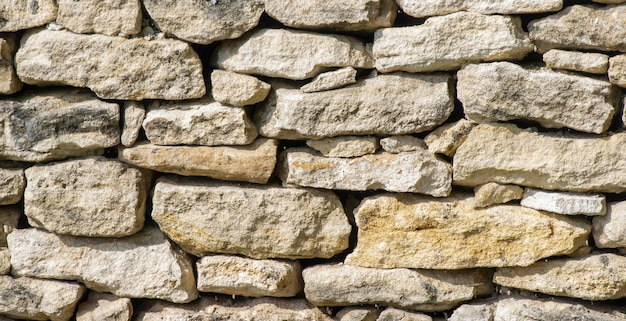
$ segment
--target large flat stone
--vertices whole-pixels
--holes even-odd
[[[26,185],[26,179],[24,175],[24,169],[20,167],[16,167],[8,163],[0,163],[0,205],[9,205],[18,203],[21,199]]]
[[[95,33],[113,36],[118,36],[126,37],[131,35],[135,35],[141,32],[142,21],[141,4],[139,0],[83,0],[79,1],[69,0],[58,0],[58,15],[56,23],[76,33]]]
[[[576,192],[588,192],[588,191],[617,193],[626,191],[626,151],[622,148],[626,143],[626,134],[617,134],[601,137],[560,133],[541,133],[523,130],[513,125],[482,124],[476,127],[456,152],[453,164],[454,184],[465,186],[475,186],[490,182],[497,182],[503,184],[514,184],[550,190],[558,190]]]
[[[622,201],[608,204],[606,214],[607,215],[594,217],[593,222],[593,237],[595,242],[595,246],[601,248],[626,248],[626,202]]]
[[[429,130],[444,122],[453,110],[453,95],[450,88],[451,79],[450,75],[420,75],[404,73],[396,73],[367,79],[349,87],[314,93],[305,93],[297,89],[280,88],[273,91],[265,104],[256,111],[254,118],[259,131],[262,136],[284,139],[319,139],[327,137],[350,135],[396,135],[416,133]]]
[[[587,216],[604,215],[606,212],[606,200],[604,195],[596,194],[584,194],[546,191],[527,188],[524,192],[523,198],[521,200],[521,205],[539,210],[549,211],[555,213],[570,215],[589,215]]]
[[[442,70],[452,70],[460,68],[463,64],[470,63],[506,60],[521,60],[534,48],[522,28],[520,19],[516,17],[495,15],[491,16],[468,12],[458,12],[446,16],[429,18],[424,24],[416,26],[378,29],[375,34],[373,48],[373,53],[376,63],[376,69],[383,72],[399,71],[418,72],[428,72]]]
[[[17,46],[16,47],[17,38],[15,34],[0,34],[0,94],[5,95],[15,93],[22,89],[23,84],[16,75],[13,61],[14,61],[13,57]]]
[[[27,32],[22,38],[20,47],[16,55],[17,73],[23,82],[35,85],[68,85],[78,87],[88,87],[103,99],[137,100],[152,99],[180,100],[202,97],[206,91],[202,73],[202,63],[189,44],[181,41],[170,39],[147,40],[142,38],[129,39],[102,35],[91,35],[75,34],[68,31],[55,31],[38,29]]]
[[[464,111],[467,118],[479,122],[519,120],[518,119],[535,121],[545,127],[552,128],[566,127],[581,131],[599,134],[607,130],[616,111],[620,94],[619,90],[608,82],[581,76],[560,73],[548,70],[538,70],[526,69],[516,64],[505,62],[498,62],[489,64],[469,65],[458,72],[458,98],[463,104]]]
[[[542,258],[572,253],[586,245],[592,226],[584,219],[543,212],[515,205],[498,205],[483,209],[473,209],[474,198],[458,195],[443,199],[407,194],[384,194],[365,198],[354,212],[358,231],[356,248],[346,259],[347,264],[369,267],[390,268],[458,269],[483,267],[527,266]]]
[[[557,11],[561,9],[563,5],[563,0],[519,0],[515,1],[503,0],[468,0],[460,1],[438,0],[397,0],[398,4],[403,11],[407,14],[414,17],[423,17],[444,15],[456,12],[463,11],[477,12],[484,14],[522,14],[539,13]]]
[[[57,3],[53,0],[47,0],[25,1],[18,0],[14,1],[4,1],[0,2],[0,32],[11,32],[23,29],[27,29],[43,25],[56,19],[57,15]]]
[[[105,238],[92,238],[57,235],[36,229],[22,229],[13,231],[8,237],[13,273],[17,275],[45,278],[76,280],[84,284],[90,289],[101,292],[110,292],[118,296],[134,298],[153,298],[171,301],[178,303],[185,303],[196,299],[198,295],[191,261],[188,256],[173,247],[162,233],[154,227],[148,227],[133,236],[115,239]]]
[[[236,184],[206,180],[163,177],[158,180],[154,189],[152,217],[166,234],[186,251],[195,255],[201,256],[212,253],[242,254],[252,258],[286,258],[293,259],[321,257],[330,258],[346,249],[351,228],[338,197],[330,191],[308,189]],[[179,204],[186,204],[182,209]]]
[[[133,313],[133,306],[130,298],[120,298],[108,293],[90,292],[88,296],[87,300],[78,305],[76,316],[76,321],[130,321]]]
[[[407,152],[396,154],[383,152],[354,158],[337,158],[325,157],[308,148],[291,148],[284,151],[281,156],[282,160],[277,170],[278,175],[285,184],[331,189],[362,191],[379,189],[396,192],[408,192],[428,194],[439,197],[446,196],[451,192],[452,173],[450,164],[435,157],[426,151]]]

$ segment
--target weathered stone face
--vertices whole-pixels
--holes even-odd
[[[609,59],[609,65],[608,74],[610,82],[621,87],[626,87],[626,55],[617,55]]]
[[[361,306],[357,307],[347,307],[340,310],[335,316],[336,320],[341,321],[376,321],[380,313],[376,307],[372,306]]]
[[[397,135],[384,138],[380,140],[380,144],[383,150],[390,153],[397,153],[410,152],[423,151],[427,149],[424,141],[416,137],[408,135]]]
[[[376,137],[370,136],[341,136],[337,137],[334,137],[317,140],[309,140],[305,143],[310,147],[318,151],[327,157],[340,157],[344,158],[357,157],[369,154],[372,154],[376,152],[378,145],[378,141]]]
[[[333,71],[326,72],[318,75],[312,81],[305,85],[300,88],[302,91],[307,93],[323,91],[335,89],[347,86],[348,85],[356,83],[356,77],[357,73],[356,69],[349,67],[346,67]]]
[[[243,106],[255,104],[263,101],[267,96],[272,86],[252,76],[237,74],[237,73],[216,69],[211,74],[212,95],[215,100],[225,104],[242,107]]]
[[[543,210],[566,215],[589,215],[587,216],[604,215],[606,212],[606,201],[604,195],[594,194],[583,194],[545,191],[541,190],[526,188],[523,197],[521,201],[521,205],[539,210]]]
[[[601,308],[594,306],[584,305],[579,302],[556,300],[552,298],[544,299],[510,298],[499,301],[493,315],[493,321],[516,321],[537,320],[550,321],[571,320],[608,321],[619,321],[626,319],[626,314],[615,309]]]
[[[49,22],[54,21],[57,16],[57,6],[54,0],[49,0],[25,1],[18,0],[14,1],[3,1],[0,5],[0,32],[12,32],[35,27],[43,25]]]
[[[540,13],[560,10],[563,5],[563,0],[524,0],[520,1],[496,0],[468,0],[460,1],[438,0],[397,0],[398,4],[405,13],[414,17],[423,17],[444,15],[456,12],[463,11],[477,12],[484,14],[519,14]]]
[[[129,147],[133,145],[136,141],[139,135],[142,125],[146,113],[144,107],[141,103],[133,101],[128,101],[124,103],[122,114],[122,123],[121,144],[124,146]]]
[[[22,87],[22,83],[17,77],[13,63],[13,56],[17,47],[16,46],[17,37],[13,34],[0,34],[0,94],[11,94],[19,91]]]
[[[119,298],[110,294],[94,292],[90,292],[86,301],[80,304],[77,309],[76,318],[77,321],[130,321],[133,313],[133,308],[131,299],[127,298]]]
[[[58,0],[58,15],[56,22],[60,25],[76,33],[97,33],[112,36],[126,36],[138,34],[141,30],[141,4],[139,0],[83,0],[79,1],[69,0]]]
[[[609,65],[609,56],[604,54],[594,53],[587,53],[572,51],[568,51],[556,49],[553,49],[543,54],[543,60],[549,68],[569,70],[597,74],[603,74],[607,72]]]
[[[477,126],[477,123],[464,119],[462,119],[454,123],[449,123],[438,127],[430,133],[424,138],[424,141],[427,146],[429,151],[435,154],[437,153],[447,155],[445,156],[453,157],[458,147],[464,142],[468,135],[475,126]]]
[[[475,195],[474,200],[474,207],[477,208],[490,206],[496,204],[503,204],[513,200],[521,199],[523,195],[523,190],[521,187],[514,185],[505,185],[494,183],[487,183],[474,188]]]
[[[608,204],[606,214],[607,215],[594,217],[593,222],[593,236],[596,246],[600,248],[626,248],[626,202],[617,202]]]
[[[0,163],[0,205],[9,205],[18,203],[21,199],[26,185],[26,180],[24,174],[24,169],[19,167],[15,167],[10,164],[4,164]]]
[[[404,310],[398,309],[392,307],[388,307],[381,312],[379,317],[378,317],[377,321],[432,321],[432,318],[429,316],[421,313],[409,312]]]

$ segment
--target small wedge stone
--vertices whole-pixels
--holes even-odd
[[[626,55],[617,55],[609,59],[609,67],[608,71],[609,81],[614,84],[622,87],[626,88]]]
[[[350,67],[346,67],[333,71],[327,72],[320,74],[314,78],[311,82],[305,85],[300,88],[303,92],[308,93],[317,92],[335,89],[347,86],[348,85],[356,83],[356,77],[357,73],[356,69]]]
[[[425,137],[424,141],[428,147],[428,150],[432,153],[436,153],[443,154],[449,157],[453,157],[457,149],[465,140],[471,131],[478,123],[462,119],[454,123],[445,124],[435,129]]]
[[[553,298],[537,299],[515,298],[509,298],[498,301],[493,317],[492,321],[528,321],[535,320],[550,321],[573,320],[598,321],[622,321],[626,319],[626,315],[622,312],[618,311],[614,308],[600,307],[597,301],[594,305],[584,304],[578,301],[570,301],[560,300]]]
[[[588,53],[553,49],[543,54],[543,60],[549,68],[556,69],[560,69],[576,71],[597,74],[604,74],[607,72],[609,65],[609,56],[604,54],[594,53]]]
[[[479,208],[486,207],[497,204],[503,204],[513,200],[518,200],[522,198],[524,190],[520,187],[515,185],[504,185],[496,183],[487,183],[474,188],[475,197],[474,198],[474,208]]]
[[[536,189],[526,188],[522,199],[521,200],[521,205],[539,210],[547,211],[560,214],[571,215],[585,215],[589,216],[602,215],[606,214],[606,201],[604,195],[594,194],[582,194],[546,191]]]
[[[380,140],[380,144],[383,150],[387,152],[396,154],[406,152],[414,152],[423,151],[427,149],[424,141],[416,137],[408,135],[398,135],[384,138]]]
[[[131,299],[127,298],[120,298],[111,294],[94,292],[90,292],[86,301],[78,305],[76,317],[76,321],[130,321],[133,313],[133,308]]]
[[[399,6],[408,15],[419,18],[423,17],[444,15],[456,12],[463,11],[477,12],[484,14],[520,14],[541,13],[561,10],[563,4],[563,0],[525,0],[521,1],[497,0],[469,0],[459,1],[437,0],[397,0]]]
[[[122,125],[121,144],[124,146],[129,147],[133,145],[136,141],[139,135],[146,112],[144,106],[140,102],[132,101],[126,101],[124,105],[122,113]]]
[[[380,313],[380,315],[376,321],[432,321],[433,319],[429,316],[421,313],[409,312],[404,310],[398,309],[392,307],[388,307]]]
[[[7,237],[11,232],[17,228],[22,211],[21,207],[15,206],[7,206],[3,207],[0,207],[0,247],[7,247]]]
[[[593,218],[593,237],[595,242],[595,246],[601,248],[626,248],[626,201],[609,203],[607,207],[606,215],[602,216],[597,216]]]
[[[472,304],[464,304],[455,309],[453,313],[447,321],[493,321],[493,316],[495,308],[495,304],[483,303],[476,303]]]
[[[347,307],[342,309],[336,314],[335,318],[339,321],[376,321],[380,313],[378,309],[372,306],[371,307],[363,306],[358,307]]]
[[[141,9],[141,4],[139,0],[83,0],[79,1],[69,0],[58,0],[58,15],[56,23],[76,33],[95,33],[113,36],[120,36],[124,37],[137,34],[141,32],[141,24],[142,20]]]
[[[338,157],[343,158],[358,157],[369,154],[375,153],[378,146],[378,141],[376,137],[370,136],[340,136],[338,137],[334,137],[317,140],[307,140],[306,144],[310,147],[318,151],[327,157]]]
[[[243,75],[232,72],[216,69],[211,74],[212,95],[215,100],[224,104],[242,107],[242,106],[251,105],[261,102],[267,97],[271,87],[269,84],[259,80],[253,76]]]
[[[9,205],[18,203],[22,198],[26,183],[26,179],[24,175],[24,169],[22,168],[11,166],[11,164],[4,164],[0,163],[0,205]]]
[[[57,3],[53,0],[43,0],[29,1],[17,0],[15,1],[4,1],[0,2],[0,32],[10,32],[37,27],[53,21],[57,18]]]
[[[16,74],[13,61],[14,61],[13,57],[15,53],[17,38],[15,34],[0,34],[0,95],[8,95],[17,92],[22,89],[23,84],[19,79]]]
[[[11,264],[10,263],[10,253],[8,248],[6,247],[0,247],[0,275],[5,275],[10,273]]]

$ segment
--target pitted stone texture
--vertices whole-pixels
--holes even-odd
[[[16,96],[12,96],[0,101],[0,123],[3,123],[4,132],[0,134],[0,158],[30,162],[40,162],[77,156],[98,154],[104,148],[114,146],[119,143],[119,108],[117,104],[100,101],[90,93],[74,90],[48,90],[35,93],[27,93]]]
[[[124,146],[129,147],[133,145],[136,141],[139,135],[146,112],[144,106],[139,102],[129,101],[124,102],[122,117],[122,125],[121,144]]]
[[[445,124],[437,128],[427,135],[424,140],[430,152],[443,154],[449,157],[453,157],[457,149],[465,140],[471,131],[478,123],[462,119],[454,123]]]
[[[614,309],[598,307],[597,302],[594,306],[588,305],[584,305],[577,301],[554,300],[554,298],[538,299],[514,298],[508,298],[499,301],[494,312],[493,319],[488,319],[495,321],[532,321],[536,320],[549,321],[575,320],[596,321],[622,321],[626,319],[626,314],[625,314]]]
[[[473,198],[460,195],[439,199],[424,196],[404,194],[384,194],[365,198],[354,212],[358,231],[356,249],[344,260],[348,264],[368,267],[389,268],[459,269],[480,267],[527,266],[538,260],[551,256],[569,254],[586,245],[592,226],[584,219],[542,212],[515,205],[500,205],[482,209],[473,209]]]
[[[176,0],[143,0],[145,9],[161,30],[167,34],[173,35],[180,39],[199,44],[208,44],[220,40],[237,38],[256,26],[264,10],[263,0],[222,0],[216,1]]]
[[[198,276],[197,285],[200,292],[220,293],[250,297],[261,297],[265,296],[280,297],[293,297],[302,290],[301,269],[299,261],[273,260],[259,260],[235,256],[217,255],[201,257],[196,263]]]
[[[17,38],[15,34],[0,34],[0,95],[5,94],[10,94],[20,91],[23,85],[17,76],[14,69],[13,58],[16,48]]]
[[[407,27],[380,29],[376,31],[373,46],[373,54],[376,64],[376,69],[383,72],[399,71],[418,72],[426,72],[459,69],[463,64],[489,61],[512,60],[520,60],[533,50],[533,46],[521,26],[521,21],[518,17],[502,16],[495,15],[491,16],[468,12],[458,12],[446,16],[429,18],[423,25]]]
[[[610,82],[621,87],[626,87],[626,55],[617,55],[609,59],[609,65],[608,74]]]
[[[0,247],[6,247],[7,245],[6,239],[9,234],[17,228],[18,224],[21,214],[21,208],[17,206],[10,206],[6,207],[0,207]]]
[[[560,214],[571,215],[586,215],[590,216],[601,215],[605,215],[606,211],[606,201],[604,196],[599,194],[583,194],[560,192],[545,191],[536,189],[526,188],[523,197],[521,201],[521,205],[539,210],[547,211]]]
[[[496,204],[503,204],[513,200],[518,200],[522,198],[523,194],[523,190],[521,187],[514,185],[504,185],[496,183],[487,183],[474,188],[475,197],[474,198],[474,207],[478,208],[490,206]]]
[[[380,140],[380,144],[383,150],[390,153],[395,153],[412,152],[423,151],[427,149],[424,141],[416,137],[408,135],[398,135],[384,138]]]
[[[177,100],[199,98],[205,94],[206,90],[202,74],[202,63],[189,44],[174,39],[164,39],[148,40],[141,38],[130,39],[100,35],[91,35],[75,34],[68,31],[54,31],[37,29],[26,33],[22,38],[22,44],[16,55],[17,73],[23,82],[34,85],[68,85],[78,87],[88,87],[103,99],[139,100],[148,99],[160,99]]]
[[[572,51],[568,51],[556,49],[553,49],[543,54],[543,60],[549,68],[556,69],[560,69],[576,71],[597,74],[604,74],[607,72],[609,65],[609,56],[604,54],[594,53],[588,53]]]
[[[9,234],[8,239],[13,273],[17,275],[45,278],[76,280],[84,284],[90,289],[100,292],[110,292],[118,296],[134,298],[152,298],[166,300],[178,303],[185,303],[196,299],[198,295],[191,261],[185,254],[174,248],[160,231],[152,226],[145,229],[129,237],[115,239],[103,238],[92,238],[58,235],[35,229],[20,229]]]
[[[110,294],[94,292],[90,292],[86,301],[78,305],[76,317],[76,321],[130,321],[133,313],[133,308],[131,300],[128,298],[119,298]]]
[[[323,155],[327,157],[339,157],[343,158],[358,157],[369,154],[375,153],[378,146],[378,139],[373,136],[339,136],[337,137],[332,137],[319,140],[309,140],[305,143],[310,147],[318,151]]]
[[[608,82],[581,76],[560,73],[549,70],[530,70],[509,62],[498,62],[489,64],[469,65],[458,72],[457,97],[463,104],[465,114],[468,119],[480,122],[517,120],[519,119],[535,121],[547,128],[561,128],[566,127],[585,132],[600,134],[607,130],[616,111],[620,94],[618,89]]]
[[[444,122],[453,111],[453,99],[450,87],[450,75],[422,75],[405,73],[387,74],[368,79],[351,86],[329,91],[314,93],[304,93],[297,89],[280,88],[273,91],[265,104],[256,111],[254,118],[261,135],[268,137],[284,139],[319,139],[327,137],[350,135],[397,135],[417,133],[431,129]]]
[[[40,26],[55,20],[57,16],[57,6],[54,0],[38,0],[34,1],[20,0],[14,0],[12,1],[4,1],[0,2],[0,32],[11,32]]]
[[[211,74],[212,95],[215,100],[222,103],[240,107],[255,104],[263,101],[267,96],[271,87],[269,84],[259,80],[253,76],[243,75],[232,72],[216,69]]]
[[[252,143],[257,136],[257,130],[248,118],[243,108],[224,105],[214,101],[209,96],[196,101],[173,102],[163,101],[156,101],[148,105],[146,116],[143,123],[143,127],[147,137],[153,144],[162,145],[202,145],[206,146],[225,145],[246,145]]]
[[[9,274],[11,265],[10,262],[10,253],[8,248],[4,247],[0,247],[0,275],[4,275]]]
[[[347,307],[342,309],[336,314],[335,319],[338,321],[376,321],[380,313],[376,307],[370,306],[361,306],[357,307]]]
[[[121,237],[131,235],[141,230],[144,224],[145,206],[150,180],[150,175],[119,161],[100,157],[93,157],[39,165],[28,168],[25,172],[28,184],[24,194],[24,212],[31,226],[44,229],[59,234],[95,237]]]
[[[626,273],[626,258],[615,254],[605,253],[607,254],[593,254],[578,258],[569,258],[540,261],[528,267],[518,267],[498,268],[494,275],[493,281],[500,285],[553,295],[571,297],[594,301],[614,299],[618,299],[626,296],[626,282],[622,276]]]
[[[551,49],[586,49],[606,51],[617,51],[626,52],[626,28],[623,24],[623,18],[626,13],[626,5],[613,5],[602,7],[595,5],[573,5],[553,15],[530,22],[528,26],[529,30],[529,35],[539,52],[544,52]]]
[[[456,12],[463,11],[477,12],[484,14],[518,14],[541,13],[561,10],[563,4],[563,0],[525,0],[521,1],[499,0],[466,0],[462,1],[448,0],[397,0],[398,4],[403,11],[407,14],[414,17],[424,17],[444,15]]]
[[[76,305],[81,298],[84,291],[84,286],[74,283],[50,280],[43,280],[25,277],[16,278],[9,276],[0,276],[0,314],[10,317],[20,319],[38,320],[67,321],[72,317]]]
[[[617,193],[626,191],[626,151],[620,147],[626,145],[626,134],[616,134],[605,137],[594,137],[564,133],[539,133],[523,130],[513,125],[503,124],[481,124],[474,129],[455,154],[453,167],[455,184],[466,186],[475,186],[490,182],[497,182],[503,184],[513,184],[550,190],[558,190],[574,192],[606,192]]]
[[[386,309],[381,312],[379,317],[378,317],[377,321],[430,321],[434,320],[429,316],[421,313],[410,312],[395,308],[391,307],[387,307]]]
[[[593,237],[595,242],[595,246],[601,248],[626,248],[626,201],[609,203],[607,207],[606,215],[602,216],[597,216],[593,218]]]
[[[356,83],[356,77],[357,73],[356,69],[350,67],[346,67],[333,71],[331,71],[320,74],[313,79],[312,81],[305,85],[300,88],[305,93],[317,92],[335,89],[347,86],[348,85]]]
[[[330,68],[335,67],[373,68],[374,63],[362,42],[356,38],[347,36],[325,34],[303,31],[280,29],[260,29],[249,33],[239,39],[225,41],[218,47],[215,55],[217,66],[227,70],[245,74],[253,74],[297,80],[311,78]]]
[[[185,176],[204,176],[222,180],[251,182],[263,184],[267,183],[274,170],[277,159],[278,141],[271,139],[259,138],[251,144],[244,146],[159,146],[146,143],[140,143],[128,148],[120,148],[118,154],[120,160],[136,166],[161,172],[172,173]]]
[[[121,36],[123,37],[138,34],[141,30],[142,15],[141,14],[141,4],[139,0],[83,0],[79,1],[71,0],[58,0],[58,15],[56,23],[76,33],[95,33],[113,36]]]
[[[0,163],[0,205],[9,205],[18,203],[21,199],[26,185],[26,179],[24,175],[24,169],[19,167],[15,167],[8,163]]]
[[[307,148],[290,148],[283,152],[277,172],[284,184],[293,184],[302,186],[331,189],[360,191],[381,189],[387,191],[421,193],[440,197],[449,195],[451,191],[452,172],[450,164],[438,159],[426,151],[409,152],[397,154],[383,152],[349,159],[324,157]]]
[[[308,189],[236,184],[215,181],[169,177],[165,177],[158,180],[154,189],[152,217],[166,234],[186,251],[198,256],[214,253],[240,254],[259,259],[272,258],[282,258],[295,259],[320,257],[329,258],[347,249],[351,228],[338,197],[330,191]],[[186,204],[182,209],[179,204]]]
[[[451,308],[463,301],[470,300],[480,294],[490,293],[491,287],[490,275],[484,271],[445,271],[394,269],[373,269],[340,264],[331,265],[316,265],[304,269],[303,274],[305,286],[304,290],[307,300],[319,306],[337,306],[370,304],[389,305],[423,311],[443,311]]]

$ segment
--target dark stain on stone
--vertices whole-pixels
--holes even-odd
[[[39,0],[31,0],[29,4],[29,7],[32,15],[37,14],[39,8],[38,1]]]

